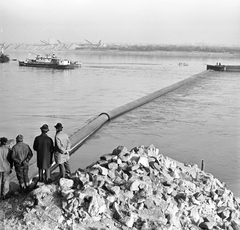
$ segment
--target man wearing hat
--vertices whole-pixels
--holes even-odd
[[[41,134],[42,135],[37,136],[34,141],[33,148],[37,153],[37,165],[39,172],[39,180],[40,182],[44,182],[44,179],[43,176],[45,170],[45,181],[46,183],[50,183],[51,182],[50,169],[51,166],[53,161],[52,161],[54,149],[53,140],[47,134],[47,133],[49,130],[48,126],[49,125],[45,124],[41,127],[40,126]]]
[[[2,137],[0,140],[0,199],[4,199],[8,196],[9,188],[10,176],[12,169],[11,153],[9,148],[6,146],[7,142],[8,141],[6,137]]]
[[[20,191],[24,191],[29,189],[29,179],[28,174],[29,166],[29,162],[33,155],[31,148],[26,144],[23,141],[23,135],[19,134],[16,138],[16,142],[18,142],[13,146],[12,151],[12,158],[15,168],[16,173],[19,183],[20,187]]]
[[[68,135],[62,131],[63,129],[63,127],[61,123],[57,123],[54,127],[56,128],[55,143],[55,160],[58,165],[59,163],[59,168],[61,177],[65,178],[69,178],[71,173],[70,170],[69,162],[68,162],[70,157],[69,154],[69,150],[70,152],[71,144]]]

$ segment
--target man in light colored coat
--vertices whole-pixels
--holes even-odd
[[[6,137],[2,137],[0,140],[0,199],[4,199],[7,198],[9,190],[10,175],[12,170],[12,165],[11,154],[10,149],[6,146],[7,142],[8,141]]]
[[[54,127],[56,128],[55,143],[55,155],[54,153],[56,163],[59,165],[59,169],[61,177],[65,178],[69,178],[71,173],[69,163],[69,159],[70,157],[69,152],[71,148],[71,144],[68,135],[62,131],[63,129],[63,127],[61,123],[57,123]]]

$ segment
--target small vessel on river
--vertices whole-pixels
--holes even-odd
[[[207,70],[221,71],[232,72],[240,72],[240,65],[223,65],[220,63],[215,64],[217,65],[207,65]]]
[[[4,54],[4,51],[2,46],[0,54],[0,63],[3,63],[11,61],[10,60],[9,55]]]
[[[32,67],[50,68],[59,69],[72,69],[81,67],[82,62],[73,62],[69,60],[65,59],[62,59],[57,57],[53,54],[54,55],[47,55],[43,56],[39,55],[36,55],[36,58],[32,59],[27,58],[25,61],[19,61],[19,66]]]

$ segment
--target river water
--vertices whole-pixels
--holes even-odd
[[[196,57],[138,53],[96,52],[73,52],[60,52],[61,57],[83,62],[82,68],[71,70],[57,70],[19,67],[16,61],[0,64],[0,101],[1,109],[0,136],[5,136],[10,139],[21,133],[24,137],[24,142],[28,143],[31,147],[35,136],[40,134],[40,128],[45,122],[50,126],[49,136],[53,138],[55,130],[54,125],[58,122],[63,123],[64,129],[70,135],[101,113],[106,112],[133,101],[207,69],[205,63],[213,64],[219,62],[226,64],[239,64],[239,60],[231,58]],[[147,146],[152,144],[159,148],[161,153],[179,161],[201,166],[202,159],[205,163],[205,171],[210,172],[221,181],[225,182],[235,195],[240,197],[240,121],[240,73],[224,73],[210,71],[205,78],[200,78],[187,85],[138,108],[120,116],[105,125],[85,142],[70,159],[72,171],[83,168],[95,161],[102,155],[110,152],[119,145],[123,145],[129,149],[141,145]],[[29,52],[6,52],[12,57],[22,61],[29,56]],[[34,153],[32,165],[36,158]],[[179,63],[186,63],[186,65],[179,65]]]

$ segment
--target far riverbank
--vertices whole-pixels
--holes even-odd
[[[127,45],[109,45],[105,47],[79,46],[81,45],[74,43],[49,44],[47,45],[37,44],[4,44],[4,51],[26,51],[35,53],[50,52],[72,52],[81,53],[104,54],[110,54],[131,55],[133,56],[136,55],[152,56],[153,55],[157,56],[182,57],[217,57],[215,58],[227,57],[231,58],[232,57],[236,58],[240,57],[240,47],[221,47],[213,46],[215,47],[191,46],[181,46],[171,45],[155,46],[151,45],[147,46]]]

